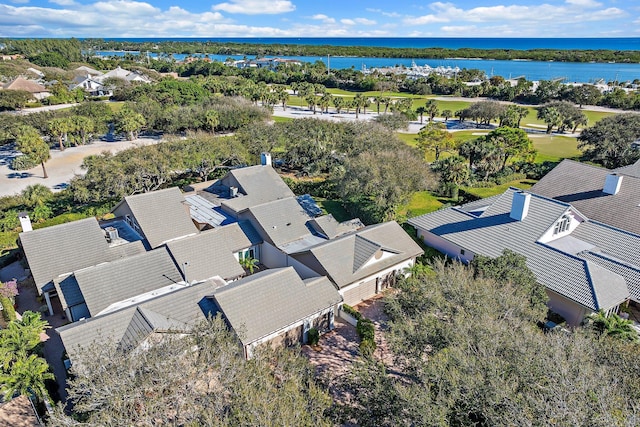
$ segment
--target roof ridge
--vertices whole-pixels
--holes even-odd
[[[592,223],[599,226],[613,230],[630,236],[635,237],[640,239],[640,234],[638,234],[607,224],[596,220],[590,219],[588,219],[587,222]]]
[[[620,259],[603,252],[595,252],[591,250],[587,250],[586,252],[596,257],[601,258],[608,261],[627,268],[640,272],[640,267],[633,264],[630,264]]]

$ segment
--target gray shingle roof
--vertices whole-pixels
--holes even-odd
[[[637,178],[640,178],[640,160],[638,160],[638,161],[631,165],[625,166],[614,170],[618,174],[629,176]]]
[[[341,302],[342,298],[328,279],[323,277],[303,281],[291,266],[285,268],[266,270],[217,289],[212,296],[225,317],[238,336],[241,341],[245,345],[298,322],[312,315]]]
[[[113,345],[127,348],[144,340],[151,330],[164,331],[169,329],[183,331],[185,325],[190,325],[199,320],[205,319],[208,314],[198,306],[207,295],[211,295],[216,287],[220,285],[219,281],[208,281],[197,285],[181,288],[173,292],[146,301],[136,306],[131,306],[115,312],[74,323],[57,329],[72,360],[82,349],[95,345]]]
[[[170,240],[194,234],[198,231],[190,218],[184,197],[177,187],[170,188],[126,197],[113,211],[117,216],[123,203],[128,205],[135,218],[151,247],[155,248]]]
[[[239,212],[250,207],[280,199],[296,196],[271,166],[258,166],[234,169],[229,172],[228,176],[222,179],[223,183],[228,186],[238,184],[240,192],[242,196],[222,201],[221,203],[236,212]]]
[[[323,269],[317,273],[326,275],[341,288],[404,261],[415,257],[423,253],[420,247],[395,221],[369,226],[354,233],[348,234],[312,247],[306,251],[299,254],[293,254],[293,258],[302,258],[308,255],[312,256]],[[373,264],[365,265],[379,250],[383,250],[392,256],[385,257]]]
[[[184,279],[165,248],[154,250],[115,261],[76,271],[75,278],[91,315],[95,316],[114,303],[122,301],[160,288],[178,283]]]
[[[295,198],[285,198],[287,199],[278,200],[251,207],[248,210],[252,223],[258,231],[263,233],[263,239],[271,243],[277,247],[313,235],[307,226],[307,222],[310,218],[306,214],[304,210],[298,203]]]
[[[316,232],[325,236],[329,239],[332,239],[345,233],[356,231],[364,227],[363,223],[358,219],[354,219],[340,223],[336,221],[332,214],[328,214],[323,216],[317,217],[310,220],[309,224]]]
[[[617,300],[616,304],[622,301],[629,296],[628,290],[622,288],[616,276],[608,276],[595,267],[590,267],[584,259],[565,253],[548,245],[535,242],[565,213],[571,209],[570,205],[533,194],[530,202],[529,213],[523,221],[515,221],[509,217],[513,194],[521,190],[511,188],[493,200],[493,204],[478,217],[467,213],[463,209],[449,208],[408,220],[413,227],[428,231],[474,253],[492,257],[499,257],[505,249],[510,249],[527,257],[527,264],[542,285],[592,310],[608,309],[610,301]],[[610,282],[611,277],[616,279]],[[584,226],[584,222],[578,229]]]
[[[251,241],[247,238],[238,224],[232,224],[216,229],[206,231],[194,236],[168,243],[167,247],[177,264],[182,267],[186,261],[190,264],[186,268],[186,274],[189,281],[195,281],[205,280],[214,276],[219,276],[226,280],[233,279],[243,275],[244,271],[233,254],[252,245]]]
[[[139,243],[127,244],[110,248],[105,235],[94,217],[21,233],[20,240],[36,284],[39,290],[58,276],[101,263],[111,261],[144,251],[144,247]]]
[[[626,175],[622,179],[621,187],[617,195],[609,195],[602,192],[607,175],[614,171],[577,162],[570,160],[564,160],[530,189],[530,192],[569,203],[591,219],[608,224],[640,235],[640,178]]]

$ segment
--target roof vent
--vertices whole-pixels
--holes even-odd
[[[272,166],[271,155],[271,154],[267,152],[263,152],[262,154],[261,152],[261,165],[264,166]]]
[[[118,230],[114,227],[106,227],[105,230],[107,234],[106,236],[108,241],[112,242],[118,239],[119,235]]]
[[[604,186],[603,191],[605,194],[614,195],[618,193],[620,189],[623,177],[619,175],[613,174],[608,174],[606,177]]]
[[[531,196],[531,194],[522,192],[520,191],[513,194],[511,211],[510,214],[510,218],[518,221],[522,221],[526,217],[528,213]]]

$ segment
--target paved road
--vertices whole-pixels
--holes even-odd
[[[102,141],[94,141],[89,145],[66,148],[63,152],[58,149],[51,149],[51,159],[44,164],[50,178],[44,179],[41,165],[26,171],[14,171],[9,168],[11,159],[21,154],[11,145],[0,146],[0,197],[18,194],[28,186],[37,183],[45,185],[55,191],[59,191],[67,186],[72,177],[76,175],[82,175],[86,172],[80,167],[85,157],[107,151],[114,153],[136,146],[155,144],[161,141],[160,138],[142,138],[132,141],[123,140],[110,142]]]

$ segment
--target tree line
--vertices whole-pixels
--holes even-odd
[[[85,50],[116,50],[167,53],[193,54],[197,53],[222,55],[291,56],[324,56],[329,55],[344,56],[395,58],[422,58],[435,59],[458,58],[477,58],[502,60],[525,59],[541,61],[576,62],[640,62],[640,54],[636,51],[604,50],[577,50],[543,49],[520,50],[510,49],[484,49],[464,48],[454,49],[438,47],[424,48],[396,48],[376,46],[348,46],[265,43],[253,43],[205,41],[165,41],[139,42],[123,40],[85,39],[81,43]]]

